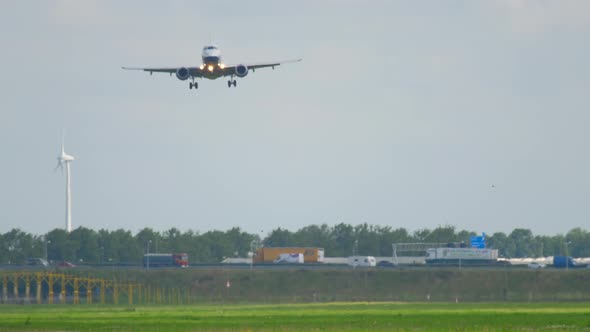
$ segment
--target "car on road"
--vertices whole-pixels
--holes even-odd
[[[49,264],[45,259],[41,258],[31,258],[27,259],[27,265],[33,266],[37,266],[48,267],[49,265]]]
[[[71,268],[76,267],[76,265],[70,262],[66,261],[63,261],[58,264],[58,267],[65,268]]]
[[[377,267],[388,268],[392,268],[397,266],[396,264],[391,261],[385,260],[380,260],[376,265]]]
[[[547,265],[540,263],[536,262],[532,262],[527,265],[529,267],[527,268],[536,269],[544,268]]]

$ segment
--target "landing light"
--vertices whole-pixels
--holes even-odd
[[[210,66],[209,64],[208,69],[211,73],[213,70],[213,66],[211,65]]]
[[[226,68],[225,67],[225,65],[223,64],[219,64],[219,67],[222,69]]]
[[[200,68],[200,70],[203,70],[204,69],[204,65],[201,65]]]

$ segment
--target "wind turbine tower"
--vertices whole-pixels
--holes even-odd
[[[65,153],[63,140],[62,142],[61,151],[61,155],[57,157],[58,163],[56,169],[61,167],[62,171],[65,163],[66,171],[66,230],[69,234],[72,229],[71,204],[71,188],[70,184],[71,180],[71,174],[70,163],[76,159],[72,156]]]

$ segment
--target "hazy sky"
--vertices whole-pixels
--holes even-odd
[[[263,235],[278,226],[294,230],[310,224],[363,223],[417,229],[448,225],[479,232],[511,231],[515,227],[531,228],[535,234],[561,234],[575,227],[590,228],[590,156],[588,152],[590,115],[590,1],[547,0],[427,1],[3,1],[0,5],[0,59],[3,66],[0,81],[0,233],[16,228],[39,234],[65,225],[65,175],[54,173],[64,128],[66,132],[66,151],[77,158],[72,165],[73,227],[139,230],[146,226],[162,231],[173,227],[201,232],[238,226],[247,231]],[[161,66],[200,65],[200,50],[211,38],[221,47],[225,64],[304,58],[304,62],[253,72],[229,90],[225,79],[201,80],[198,93],[174,77],[121,70],[120,66]]]

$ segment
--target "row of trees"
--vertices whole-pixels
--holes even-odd
[[[135,234],[123,229],[111,231],[102,229],[98,231],[80,227],[69,233],[61,229],[55,229],[44,235],[35,235],[15,229],[0,235],[0,263],[23,264],[29,257],[46,257],[50,260],[57,261],[65,260],[80,263],[99,264],[140,263],[144,252],[187,252],[192,263],[200,262],[205,263],[218,262],[227,257],[247,257],[253,247],[261,246],[274,247],[294,246],[323,247],[327,257],[344,257],[352,255],[354,245],[359,255],[388,256],[392,255],[392,244],[425,242],[434,243],[448,243],[469,242],[470,237],[476,233],[463,230],[457,231],[453,226],[441,226],[432,230],[424,229],[411,232],[403,228],[380,227],[366,224],[352,225],[342,223],[334,226],[323,225],[310,225],[295,231],[278,228],[274,230],[264,239],[236,228],[225,231],[210,231],[202,234],[191,231],[182,232],[175,228],[162,232],[157,232],[147,227]],[[574,228],[565,235],[546,236],[534,235],[529,229],[515,229],[509,234],[498,232],[486,238],[487,246],[498,249],[500,256],[508,258],[549,256],[567,254],[576,257],[590,257],[590,233],[580,228]]]
[[[353,246],[356,240],[359,255],[392,256],[392,243],[464,243],[469,244],[470,237],[477,234],[464,230],[458,231],[452,226],[440,226],[432,230],[426,229],[418,230],[411,233],[404,228],[394,229],[388,226],[383,227],[364,224],[354,226],[342,223],[331,227],[324,225],[313,225],[302,228],[295,232],[279,228],[271,232],[263,241],[265,246],[318,246],[324,248],[327,256],[340,257],[351,255]],[[486,245],[491,248],[498,249],[501,257],[509,258],[542,257],[567,254],[576,257],[590,257],[590,232],[577,228],[570,230],[566,235],[542,236],[533,234],[531,230],[516,228],[509,235],[501,232],[486,236]]]

